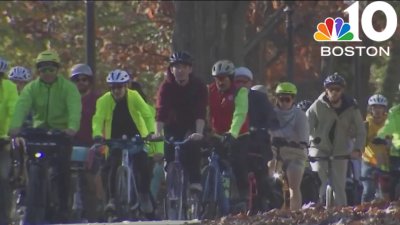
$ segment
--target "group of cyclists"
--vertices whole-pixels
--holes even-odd
[[[219,155],[229,161],[236,181],[239,201],[245,201],[248,197],[248,172],[255,172],[258,182],[258,211],[270,210],[272,205],[262,204],[273,198],[269,180],[270,172],[285,165],[290,195],[290,210],[299,210],[303,204],[301,184],[305,168],[311,166],[321,181],[319,199],[323,199],[328,178],[326,161],[308,163],[308,156],[350,155],[354,159],[362,158],[361,175],[363,186],[362,202],[374,200],[378,181],[375,177],[376,171],[389,175],[400,163],[400,125],[398,125],[400,106],[395,106],[389,110],[386,98],[378,93],[368,99],[368,114],[364,122],[356,101],[345,93],[346,85],[345,79],[336,73],[327,77],[323,83],[324,91],[315,101],[300,101],[296,98],[298,91],[296,86],[289,82],[280,82],[274,91],[274,102],[269,100],[266,86],[253,84],[253,74],[247,67],[236,67],[230,60],[218,60],[211,69],[212,83],[207,85],[193,74],[193,57],[185,51],[174,52],[169,59],[169,64],[164,80],[158,90],[155,108],[148,102],[140,87],[126,71],[118,69],[111,71],[105,78],[109,90],[102,94],[93,89],[94,74],[87,64],[77,64],[71,68],[68,79],[58,73],[62,65],[59,55],[52,49],[40,53],[36,59],[37,78],[33,79],[30,69],[19,66],[8,69],[7,61],[0,58],[0,160],[0,224],[10,224],[11,196],[12,191],[9,182],[9,173],[11,165],[9,137],[18,145],[23,146],[25,140],[19,135],[23,129],[29,127],[61,130],[73,140],[70,146],[59,146],[60,153],[50,165],[56,173],[50,178],[57,180],[60,204],[57,220],[48,222],[68,222],[69,216],[70,158],[74,146],[90,147],[111,138],[132,138],[138,135],[143,138],[156,139],[163,137],[173,137],[177,140],[183,140],[189,137],[191,141],[182,146],[181,158],[182,166],[189,176],[190,189],[201,192],[202,145],[213,136],[219,137],[218,142],[212,142]],[[121,158],[121,151],[101,151],[105,159],[98,172],[87,172],[87,185],[83,194],[93,196],[94,201],[85,206],[86,216],[89,221],[98,221],[95,210],[98,203],[105,200],[105,207],[97,213],[116,209],[115,194],[115,174]],[[147,150],[133,156],[135,168],[140,178],[138,186],[140,209],[149,214],[155,211],[154,200],[158,187],[154,188],[153,166],[165,160],[165,169],[174,159],[174,146],[159,142],[149,144]],[[329,179],[335,194],[335,206],[347,206],[346,187],[346,176],[349,160],[332,161],[333,170]],[[394,200],[394,182],[386,182],[386,200]],[[281,162],[276,163],[278,147]],[[31,224],[28,218],[25,224]],[[101,195],[102,189],[106,195]]]

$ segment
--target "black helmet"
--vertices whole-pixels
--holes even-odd
[[[344,87],[346,82],[345,82],[344,78],[337,73],[334,73],[334,74],[327,77],[324,81],[324,87],[326,88],[327,86],[334,85],[339,85],[343,87]]]
[[[309,100],[303,100],[299,102],[296,106],[300,109],[305,112],[306,111],[307,111],[310,106],[311,106],[313,102]]]
[[[171,66],[178,63],[189,65],[191,66],[193,60],[190,54],[184,51],[178,51],[176,52],[175,52],[170,56],[169,61]]]

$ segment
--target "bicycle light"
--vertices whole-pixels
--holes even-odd
[[[280,173],[273,173],[273,178],[278,179],[281,177]]]
[[[40,158],[44,155],[40,152],[38,152],[34,154],[34,157],[36,158]]]

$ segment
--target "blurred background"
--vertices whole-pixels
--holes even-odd
[[[342,17],[348,20],[343,11],[355,1],[120,1],[14,1],[10,2],[2,1],[0,5],[0,56],[8,60],[11,67],[19,65],[31,68],[34,74],[34,60],[39,52],[47,48],[52,48],[59,52],[62,60],[62,72],[66,77],[73,64],[85,62],[94,68],[96,75],[96,85],[99,90],[106,91],[105,78],[109,71],[118,68],[127,70],[134,80],[141,82],[147,95],[154,96],[167,68],[169,55],[176,50],[186,50],[195,57],[194,73],[207,83],[211,81],[211,67],[218,59],[230,59],[238,66],[247,66],[254,72],[256,84],[266,84],[271,91],[279,81],[292,81],[298,86],[299,92],[298,100],[307,99],[314,100],[322,92],[322,82],[325,77],[334,72],[339,72],[346,78],[348,85],[348,93],[355,97],[359,103],[361,110],[365,112],[368,97],[374,93],[383,93],[393,105],[398,102],[398,85],[400,81],[400,40],[399,30],[387,41],[378,43],[370,40],[360,31],[361,46],[390,46],[390,56],[375,57],[361,56],[321,57],[320,46],[328,44],[315,42],[313,37],[317,24],[324,21],[326,17]],[[378,31],[385,28],[386,20],[384,14],[378,11],[373,18],[374,28]],[[400,16],[400,1],[388,1]],[[369,1],[360,1],[360,11],[367,5]]]

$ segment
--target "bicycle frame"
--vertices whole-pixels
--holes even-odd
[[[216,203],[221,209],[223,215],[227,215],[229,212],[230,205],[228,196],[230,195],[230,190],[228,190],[229,194],[226,197],[225,193],[227,190],[224,190],[222,179],[222,173],[220,169],[219,162],[219,155],[215,152],[215,148],[212,148],[211,152],[211,156],[209,156],[208,160],[209,162],[207,167],[208,169],[205,179],[205,183],[203,185],[203,192],[201,200],[203,204],[210,202]],[[228,174],[231,175],[231,171],[227,170]],[[210,188],[210,183],[214,185]],[[212,174],[213,172],[215,175],[213,178]],[[213,181],[209,179],[214,178]],[[211,173],[210,170],[214,170]]]

